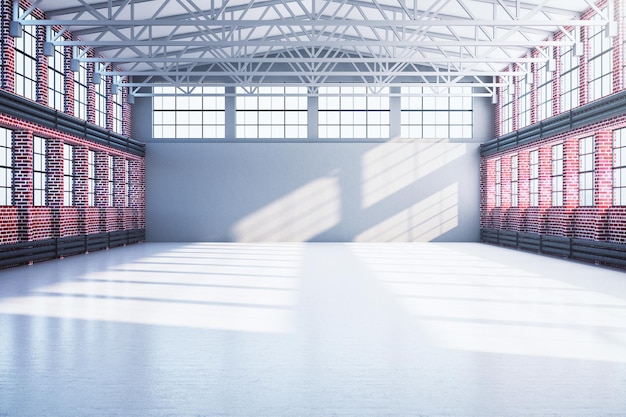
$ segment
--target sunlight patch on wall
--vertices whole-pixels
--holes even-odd
[[[458,192],[458,183],[454,183],[378,224],[360,234],[355,238],[355,242],[408,242],[431,241],[458,226],[459,201]]]
[[[367,208],[381,201],[395,193],[407,187],[429,174],[443,167],[452,161],[466,154],[468,145],[460,143],[448,143],[443,141],[429,142],[395,139],[379,146],[367,152],[362,158],[362,207]]]
[[[233,229],[234,242],[304,242],[333,227],[339,223],[341,215],[341,192],[338,179],[334,176],[328,176],[317,179],[282,197],[239,221]]]

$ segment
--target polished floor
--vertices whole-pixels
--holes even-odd
[[[562,416],[626,416],[626,274],[620,271],[472,243],[364,244],[173,244],[147,243],[0,271],[0,417],[219,416],[359,416],[505,417]]]

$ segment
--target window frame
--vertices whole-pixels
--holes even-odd
[[[560,80],[560,111],[562,112],[570,110],[580,105],[580,90],[581,92],[580,78],[581,56],[575,56],[575,45],[566,45],[560,47],[560,51],[561,73],[559,74]],[[573,29],[570,33],[576,42],[580,41],[580,31],[578,27]]]
[[[551,151],[552,156],[551,161],[551,203],[552,207],[560,207],[564,205],[564,143],[560,143],[552,146]]]
[[[534,82],[532,68],[530,63],[523,64],[521,69],[526,72],[525,75],[518,77],[518,113],[517,117],[518,123],[518,129],[531,125],[532,120],[531,115],[532,105],[531,94],[533,82]]]
[[[308,107],[307,88],[291,86],[267,84],[263,86],[259,86],[255,92],[249,95],[242,87],[236,87],[235,119],[236,139],[306,139],[308,135]]]
[[[87,175],[88,188],[87,191],[88,195],[88,199],[87,203],[89,207],[95,207],[96,205],[96,152],[93,150],[88,150],[87,161],[88,170]]]
[[[63,146],[63,206],[75,206],[74,183],[75,177],[74,150],[74,146],[64,143]]]
[[[499,158],[495,160],[494,172],[495,176],[495,207],[502,207],[502,160],[503,159]]]
[[[588,101],[593,101],[612,94],[613,86],[612,80],[613,72],[613,38],[606,36],[607,27],[605,26],[589,26],[587,40],[588,44],[589,56],[587,60],[588,68]],[[601,20],[600,16],[596,14],[589,20]]]
[[[0,172],[4,172],[0,177],[0,206],[13,206],[13,130],[6,128],[0,126]]]
[[[354,84],[343,84],[339,86],[323,86],[318,89],[318,138],[323,139],[390,139],[390,112],[389,87],[384,87],[374,93],[366,86]]]
[[[87,82],[88,67],[86,62],[80,61],[79,64],[78,70],[74,72],[73,77],[74,99],[74,116],[82,120],[87,120],[88,108],[87,101],[88,103],[88,80]]]
[[[539,150],[537,149],[529,152],[529,207],[539,207]]]
[[[578,184],[579,200],[578,205],[581,207],[587,207],[596,205],[594,201],[595,197],[594,189],[595,175],[594,169],[595,167],[595,140],[594,136],[588,136],[583,138],[579,139],[578,156]]]
[[[108,171],[107,186],[108,184],[107,195],[108,195],[107,202],[108,207],[115,207],[115,161],[113,155],[108,155]]]
[[[553,116],[553,84],[554,76],[553,71],[550,71],[549,61],[546,61],[539,65],[538,64],[537,73],[538,77],[537,96],[537,122]],[[552,59],[553,53],[553,49],[549,46],[546,50],[546,54]]]
[[[55,44],[53,47],[53,52],[52,56],[48,57],[48,106],[61,112],[65,112],[65,99],[66,95],[65,88],[65,46]],[[53,31],[52,36],[57,37],[58,35],[56,31]]]
[[[511,173],[511,207],[519,207],[519,156],[520,155],[516,154],[511,156],[511,167],[510,165]]]
[[[407,85],[401,88],[401,103],[400,107],[401,127],[401,137],[406,138],[438,138],[469,139],[473,138],[473,106],[472,87],[449,87],[443,88]]]
[[[14,38],[14,92],[23,97],[36,101],[37,97],[38,70],[37,65],[37,26],[33,25],[21,25],[21,36]],[[36,20],[30,13],[23,20]],[[19,6],[19,14],[24,15],[26,10]]]
[[[175,87],[160,85],[153,85],[153,115],[152,132],[155,139],[221,139],[225,138],[225,86],[218,84],[208,84],[201,86],[197,86],[188,94],[184,94]],[[201,122],[191,123],[192,120],[196,120],[199,116]],[[191,132],[202,132],[193,136]]]
[[[32,167],[33,177],[33,206],[38,207],[43,207],[48,206],[48,182],[49,178],[48,155],[48,139],[38,136],[33,136],[33,163]]]
[[[613,130],[612,163],[612,176],[613,204],[615,206],[626,206],[626,128]]]

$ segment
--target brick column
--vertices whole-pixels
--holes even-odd
[[[95,66],[93,62],[88,62],[87,65],[87,122],[94,124],[96,120],[95,109],[94,103],[95,105],[96,95],[95,86],[93,83],[93,74]],[[88,55],[89,57],[93,57],[93,53],[89,52]]]
[[[612,204],[612,131],[601,131],[596,133],[595,138],[595,172],[594,185],[595,203],[597,210],[595,222],[595,234],[594,239],[599,240],[605,240],[609,234],[607,222],[607,213]]]
[[[588,103],[589,91],[588,82],[589,66],[588,62],[590,53],[590,49],[589,44],[587,41],[589,31],[588,27],[585,26],[580,28],[581,32],[581,39],[583,43],[583,54],[580,60],[579,75],[579,104],[583,105]]]
[[[614,17],[618,24],[618,35],[614,38],[613,59],[613,92],[618,92],[624,89],[624,79],[626,76],[626,70],[624,66],[626,58],[624,57],[626,45],[623,43],[626,39],[626,21],[624,0],[614,0]]]
[[[560,235],[570,237],[573,233],[573,225],[574,213],[578,206],[578,159],[579,139],[576,137],[569,137],[563,143],[563,206],[557,211],[558,225],[552,229]]]
[[[65,113],[73,116],[74,114],[75,103],[74,102],[75,95],[74,90],[74,73],[71,69],[71,62],[73,55],[73,51],[72,47],[65,47],[64,61],[65,79],[64,77],[65,85],[65,99],[64,111]]]
[[[512,131],[515,131],[519,129],[519,113],[520,109],[519,105],[520,89],[519,87],[521,80],[519,77],[513,77],[513,81],[514,97],[512,109]],[[514,67],[514,71],[519,71],[520,69],[519,65],[516,64]]]
[[[98,224],[99,223],[98,232],[108,232],[107,223],[107,215],[109,206],[108,191],[108,182],[109,155],[106,152],[96,151],[95,158],[95,169],[96,173],[95,190],[95,204],[98,208],[99,216]]]
[[[518,225],[518,231],[523,232],[527,231],[528,220],[530,200],[530,181],[529,183],[530,171],[529,163],[530,159],[529,152],[527,149],[518,152],[518,210],[519,214]]]
[[[125,228],[126,196],[125,182],[126,180],[126,158],[119,156],[114,156],[114,205],[117,213],[115,229],[118,230],[124,230]]]
[[[15,130],[13,134],[13,198],[17,211],[18,218],[17,219],[18,239],[21,241],[29,241],[30,209],[33,204],[33,136],[32,132],[23,130]]]
[[[123,115],[122,124],[122,135],[129,138],[131,136],[132,126],[131,127],[132,115],[131,106],[128,102],[129,93],[129,88],[120,86],[122,93],[122,117]]]
[[[504,102],[502,87],[496,87],[496,94],[497,102],[494,106],[494,127],[495,137],[498,137],[502,135],[502,106]],[[505,82],[504,81],[504,77],[500,76],[496,79],[501,83]]]
[[[141,159],[134,159],[130,161],[130,199],[129,203],[133,213],[133,223],[135,228],[145,228],[145,161],[142,157]]]
[[[539,78],[538,69],[539,63],[534,62],[530,64],[531,72],[531,78],[533,81],[532,85],[530,88],[530,125],[537,123],[538,119],[538,110],[537,106],[539,101],[538,98],[538,92]],[[537,49],[533,49],[529,55],[534,58],[538,58],[540,54]]]
[[[579,151],[579,138],[575,137],[568,137],[564,143],[564,196],[564,207],[566,207],[568,211],[574,210],[578,205],[579,197],[578,193],[579,187],[579,163],[578,159]]]
[[[505,229],[510,229],[509,225],[511,220],[510,218],[511,200],[511,162],[510,155],[501,156],[501,207],[502,219],[501,226]]]
[[[75,145],[73,149],[74,167],[74,204],[78,211],[78,234],[88,234],[86,210],[88,206],[88,147],[83,145]]]
[[[552,58],[554,59],[555,63],[555,70],[552,74],[552,114],[556,115],[560,114],[561,110],[561,82],[560,75],[562,72],[562,65],[560,57],[560,52],[559,47],[553,47],[552,50],[553,54]],[[563,38],[563,34],[560,32],[554,36],[554,40],[559,40]]]
[[[480,160],[480,201],[480,228],[491,228],[488,212],[487,199],[488,195],[487,172],[487,160],[485,157],[481,157]]]
[[[46,106],[48,106],[48,58],[43,51],[43,46],[46,39],[46,28],[42,26],[36,26],[36,33],[37,41],[36,45],[37,73],[36,96],[37,102]]]
[[[0,87],[5,90],[12,92],[14,92],[15,80],[14,76],[15,70],[14,39],[10,34],[10,23],[12,19],[12,1],[8,0],[0,0],[0,37],[2,58],[0,71],[1,83]]]
[[[114,131],[114,126],[113,107],[114,107],[112,91],[112,84],[113,76],[107,76],[103,78],[106,80],[106,104],[107,108],[106,117],[106,129],[110,131]]]

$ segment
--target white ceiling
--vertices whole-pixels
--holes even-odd
[[[563,27],[589,24],[579,20],[582,12],[594,6],[592,0],[340,0],[271,0],[250,2],[239,0],[40,0],[33,5],[46,12],[46,20],[37,24],[65,26],[77,39],[71,42],[58,38],[48,38],[52,43],[86,47],[105,59],[82,56],[78,59],[115,63],[115,74],[128,77],[137,88],[146,83],[162,81],[178,84],[215,81],[238,85],[250,85],[277,80],[314,85],[349,80],[379,85],[390,85],[408,80],[449,83],[478,78],[488,86],[494,84],[490,81],[511,63],[517,62],[531,48],[555,44],[549,37]],[[609,16],[604,16],[597,24],[606,24]],[[566,36],[562,42],[573,43]]]

